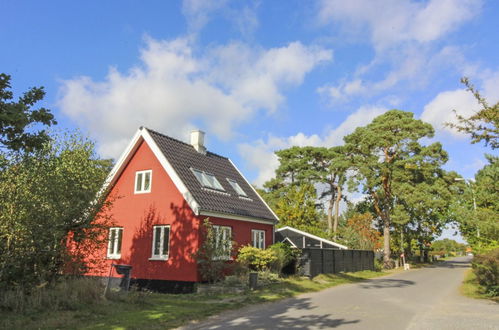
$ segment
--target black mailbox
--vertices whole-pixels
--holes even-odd
[[[120,285],[121,290],[127,291],[129,290],[131,275],[132,266],[128,265],[114,264],[115,269],[118,274],[123,275],[119,287]]]

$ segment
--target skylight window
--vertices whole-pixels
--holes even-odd
[[[195,176],[202,186],[208,188],[217,190],[226,191],[213,174],[207,173],[206,172],[194,169],[191,169]]]
[[[239,196],[248,197],[248,196],[245,192],[235,180],[229,179],[227,177],[227,180]]]

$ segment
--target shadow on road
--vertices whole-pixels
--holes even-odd
[[[431,268],[467,268],[471,267],[470,263],[470,259],[461,260],[463,259],[459,260],[449,260],[438,262],[433,265],[429,266]]]
[[[362,283],[359,285],[361,288],[368,289],[373,289],[394,288],[400,288],[415,284],[415,282],[414,281],[395,279],[377,279],[373,280],[369,280],[364,283]]]
[[[312,328],[322,329],[335,328],[347,324],[351,324],[360,322],[360,320],[346,320],[343,318],[336,318],[332,315],[321,312],[314,312],[315,306],[312,305],[309,298],[294,298],[286,300],[286,304],[279,304],[272,306],[271,311],[268,316],[265,315],[266,311],[260,309],[257,311],[247,312],[243,317],[237,312],[231,320],[224,316],[223,319],[215,320],[206,325],[206,323],[187,327],[189,329],[280,329],[303,329]]]

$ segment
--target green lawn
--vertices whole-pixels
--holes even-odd
[[[73,310],[46,312],[41,311],[22,314],[15,314],[11,312],[0,312],[0,328],[19,329],[31,328],[42,329],[145,329],[161,329],[177,327],[194,319],[199,320],[226,310],[235,309],[252,304],[273,301],[297,295],[302,293],[317,291],[341,284],[358,282],[366,279],[386,275],[390,272],[361,271],[363,272],[329,275],[320,275],[313,279],[295,277],[287,278],[278,283],[272,284],[255,291],[235,294],[187,294],[179,295],[133,292],[124,296],[116,296],[112,299],[89,305],[81,305]]]

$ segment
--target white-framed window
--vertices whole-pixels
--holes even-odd
[[[234,180],[227,178],[227,180],[239,196],[247,197],[248,195],[246,193],[235,180]]]
[[[257,248],[264,249],[265,249],[265,231],[263,230],[252,230],[252,246]]]
[[[147,193],[151,192],[152,180],[152,170],[145,170],[143,171],[137,171],[135,177],[135,186],[134,191],[136,194],[141,193]]]
[[[150,259],[155,260],[167,260],[169,253],[170,231],[170,225],[158,225],[153,227],[152,255]]]
[[[121,248],[123,232],[123,228],[119,227],[113,227],[109,229],[109,237],[108,246],[107,257],[111,259],[117,259],[121,258]]]
[[[197,179],[202,186],[208,188],[217,190],[226,191],[214,175],[206,172],[191,168],[191,170],[194,174]]]
[[[213,225],[215,244],[216,249],[220,251],[219,255],[214,258],[218,259],[230,259],[231,255],[232,243],[232,228],[228,226]]]

